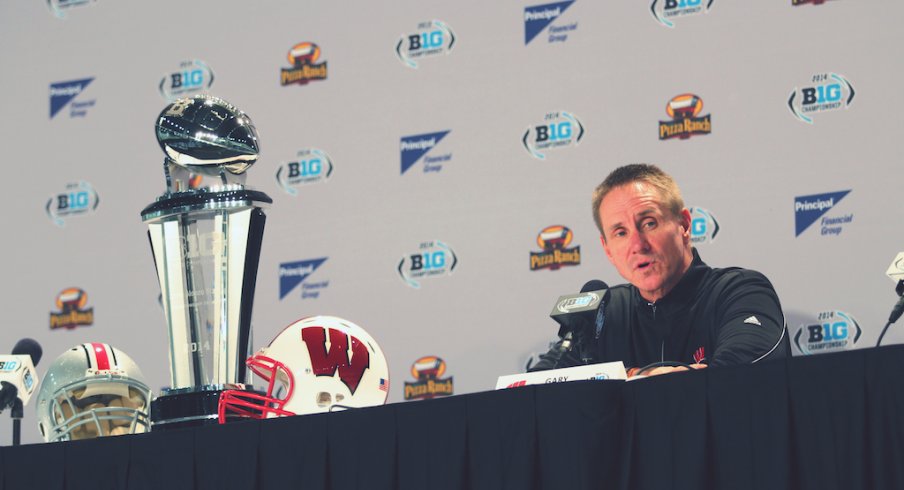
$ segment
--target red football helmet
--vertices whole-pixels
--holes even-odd
[[[222,393],[219,402],[219,423],[224,423],[228,417],[264,418],[326,412],[339,409],[364,407],[384,404],[388,395],[389,383],[389,372],[385,356],[376,341],[361,327],[344,319],[328,316],[316,316],[301,319],[286,327],[265,347],[246,361],[251,371],[268,383],[264,395],[242,390],[227,390]]]

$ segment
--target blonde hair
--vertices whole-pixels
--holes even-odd
[[[677,184],[672,177],[655,165],[649,164],[628,164],[612,171],[601,184],[597,186],[593,193],[592,206],[594,220],[604,240],[606,240],[600,214],[600,205],[607,194],[615,188],[637,182],[644,182],[655,188],[659,193],[667,209],[671,212],[673,217],[679,217],[684,207],[684,202]]]

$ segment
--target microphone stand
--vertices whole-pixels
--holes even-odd
[[[23,417],[23,402],[17,397],[10,412],[12,420],[13,428],[13,439],[12,446],[19,446],[21,443],[20,437],[21,433],[21,420]]]

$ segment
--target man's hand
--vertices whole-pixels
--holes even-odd
[[[644,372],[640,374],[640,377],[647,377],[689,370],[686,368],[681,366],[677,367],[661,366]],[[632,368],[628,370],[628,378],[634,378],[640,370],[642,368]],[[689,366],[693,369],[703,369],[708,366],[705,364],[692,364]]]

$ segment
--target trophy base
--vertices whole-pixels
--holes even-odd
[[[251,389],[242,385],[219,385],[188,388],[172,389],[164,389],[162,394],[154,399],[151,403],[151,431],[159,431],[219,424],[218,410],[220,395],[225,390],[242,390],[263,395],[264,393]],[[226,423],[241,420],[248,420],[240,417],[227,416]]]

